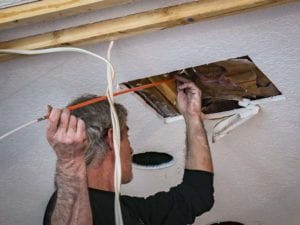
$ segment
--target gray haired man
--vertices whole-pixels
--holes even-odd
[[[59,225],[74,224],[83,225],[106,225],[115,224],[114,217],[114,170],[115,160],[113,140],[113,132],[108,101],[103,101],[73,111],[53,109],[50,114],[47,131],[47,139],[57,155],[56,176],[56,190],[50,200],[45,213],[44,224]],[[179,225],[192,224],[196,217],[207,211],[212,207],[214,202],[213,191],[213,166],[209,147],[201,115],[201,92],[193,82],[181,77],[177,77],[177,106],[186,121],[187,143],[187,148],[184,177],[182,183],[172,188],[167,192],[161,192],[146,198],[124,196],[120,198],[123,220],[125,225]],[[122,184],[132,181],[132,164],[131,159],[133,151],[129,141],[126,110],[121,104],[115,104],[121,130],[121,144],[120,153],[122,173],[121,180]],[[78,103],[94,97],[90,95],[79,98],[70,104]]]

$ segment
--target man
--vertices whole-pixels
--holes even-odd
[[[48,204],[44,219],[44,224],[59,225],[74,224],[83,225],[114,225],[114,184],[113,180],[114,168],[114,157],[113,134],[108,103],[104,101],[90,105],[86,107],[72,111],[72,116],[68,110],[53,109],[50,114],[47,131],[47,138],[57,155],[56,178],[56,184],[57,190]],[[213,204],[213,165],[206,135],[201,116],[201,92],[194,83],[182,77],[177,77],[177,107],[185,119],[187,132],[187,148],[184,179],[182,183],[175,187],[171,188],[169,192],[160,192],[145,199],[126,196],[120,198],[124,225],[182,225],[194,223],[195,217],[209,210]],[[122,172],[121,180],[123,184],[130,182],[132,178],[132,170],[131,163],[132,149],[128,138],[127,113],[123,106],[116,104],[116,110],[120,121],[121,135],[121,146],[120,153]],[[88,96],[77,99],[73,104],[83,101],[92,97]]]

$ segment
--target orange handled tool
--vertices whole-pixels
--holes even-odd
[[[148,84],[143,85],[125,90],[114,93],[113,96],[117,96],[128,93],[138,91],[152,87],[158,86],[162,84],[163,83],[167,83],[175,81],[175,80],[173,77],[172,79],[159,81]],[[66,108],[71,111],[88,105],[108,99],[107,98],[107,96],[101,96],[94,98],[71,106],[69,106]],[[41,118],[39,119],[41,120],[50,118],[49,117],[51,109],[48,114]]]

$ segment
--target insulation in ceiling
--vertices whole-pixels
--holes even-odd
[[[124,87],[132,88],[159,81],[172,79],[176,75],[183,76],[192,81],[202,90],[202,112],[206,114],[210,114],[222,112],[240,108],[238,102],[244,99],[257,100],[281,95],[281,93],[268,77],[256,66],[249,56],[234,58],[225,60],[183,69],[167,73],[121,83]],[[176,106],[176,83],[174,82],[167,82],[160,85],[135,92],[160,115],[164,118],[180,116],[180,114]]]

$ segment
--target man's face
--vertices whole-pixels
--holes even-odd
[[[120,145],[120,154],[121,162],[122,174],[121,183],[124,184],[128,183],[132,180],[133,176],[132,171],[132,159],[133,149],[131,148],[131,144],[130,144],[128,132],[129,128],[127,127],[123,129],[122,134],[122,139]]]

